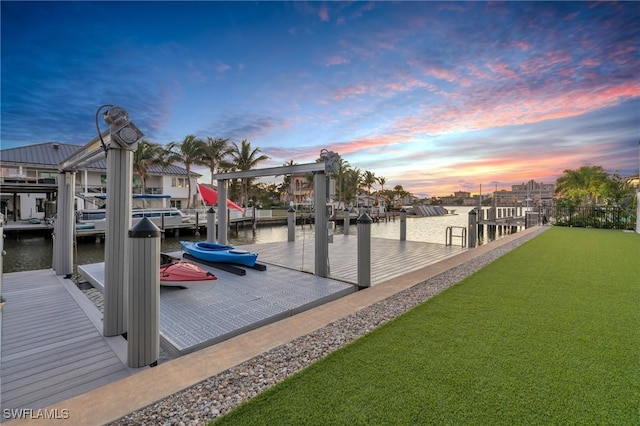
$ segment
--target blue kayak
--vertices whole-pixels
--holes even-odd
[[[253,253],[231,246],[208,242],[195,242],[180,241],[183,251],[198,259],[211,262],[240,264],[241,265],[252,267],[255,265],[257,258],[257,253]]]

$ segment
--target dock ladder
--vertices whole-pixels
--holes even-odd
[[[467,231],[466,227],[456,226],[448,226],[446,229],[446,246],[450,246],[453,245],[453,238],[461,238],[461,247],[466,247],[467,241]],[[461,230],[461,234],[454,234],[454,230]]]

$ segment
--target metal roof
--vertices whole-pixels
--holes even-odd
[[[77,145],[52,142],[44,143],[0,150],[0,163],[4,165],[8,164],[38,166],[45,168],[53,168],[57,169],[58,164],[83,147]],[[148,170],[148,174],[171,175],[186,175],[186,170],[180,166],[171,165],[164,168],[160,165],[152,165]],[[107,170],[106,159],[95,162],[86,168],[88,169],[97,170]],[[192,172],[192,177],[198,177],[202,175]]]

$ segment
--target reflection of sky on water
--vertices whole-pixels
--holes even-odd
[[[40,237],[31,237],[18,240],[7,238],[4,243],[4,249],[7,253],[4,259],[4,273],[38,269],[50,269],[52,265],[52,258],[53,242]],[[407,240],[444,244],[446,228],[450,226],[459,226],[466,227],[468,223],[468,212],[472,207],[455,207],[456,214],[438,217],[418,218],[408,217],[407,222]],[[254,233],[250,226],[243,228],[230,230],[228,236],[230,244],[239,245],[285,241],[288,237],[287,226],[258,227]],[[77,252],[73,255],[77,260],[76,264],[86,264],[104,261],[104,243],[96,243],[90,239],[86,239],[77,245]],[[397,216],[395,221],[372,223],[371,228],[371,237],[378,238],[399,239],[400,233],[400,220]],[[161,251],[166,252],[180,251],[180,240],[201,240],[205,238],[206,234],[199,237],[184,234],[178,237],[168,236],[162,241]],[[313,225],[296,226],[296,239],[313,239],[315,232]],[[357,235],[357,225],[352,224],[350,228],[350,235]],[[343,229],[341,225],[331,231],[337,234],[343,234]]]

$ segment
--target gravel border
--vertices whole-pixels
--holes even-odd
[[[202,425],[229,411],[238,405],[320,359],[418,305],[484,267],[498,258],[548,229],[542,226],[534,231],[409,288],[359,311],[282,345],[151,405],[128,415],[111,424],[116,425]]]

